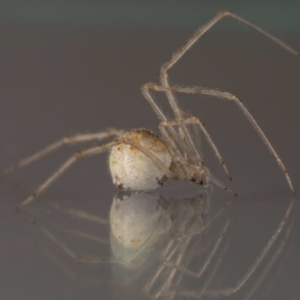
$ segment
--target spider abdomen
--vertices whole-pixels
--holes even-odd
[[[172,154],[166,144],[162,139],[151,132],[143,129],[129,131],[118,139],[121,141],[111,149],[109,160],[110,171],[115,185],[122,189],[143,190],[150,190],[159,187],[167,178],[166,172],[161,168],[157,162],[163,165],[168,171],[172,161]],[[132,145],[136,145],[142,148],[145,152],[141,151]],[[147,153],[155,156],[155,160],[146,154]]]

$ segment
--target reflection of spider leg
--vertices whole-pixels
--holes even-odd
[[[221,215],[228,207],[234,201],[232,200],[228,203],[213,216],[214,217],[210,219],[208,223],[201,227],[199,231],[199,227],[198,230],[195,230],[189,231],[186,233],[176,238],[179,239],[184,239],[190,236],[200,235],[202,233]]]
[[[53,203],[48,200],[44,199],[46,204],[62,213],[70,216],[73,217],[92,222],[94,222],[101,225],[107,226],[109,225],[109,221],[107,219],[88,213],[84,211],[73,209],[68,209],[63,207],[57,203]],[[65,229],[60,229],[71,234],[79,237],[84,238],[105,244],[108,244],[108,241],[88,234],[84,232]],[[31,190],[19,184],[24,190],[32,192],[31,191]],[[26,218],[30,220],[33,223],[37,223],[34,221],[26,215]],[[49,221],[53,224],[52,225],[57,227],[57,223]]]
[[[164,283],[160,289],[154,296],[153,298],[159,298],[165,291],[170,289],[172,286],[173,281],[175,276],[178,272],[178,268],[172,268],[168,270],[167,270],[169,274],[165,276],[164,277]],[[179,265],[181,264],[184,257],[185,257],[185,253],[188,248],[189,247],[192,240],[193,239],[189,238],[182,243],[177,243],[178,248],[180,245],[179,251],[172,251],[172,256],[170,254],[167,261],[170,261],[173,255],[175,256],[177,253],[177,258],[175,258],[175,265]]]
[[[125,133],[121,130],[110,129],[103,132],[84,134],[79,134],[72,136],[63,138],[49,145],[43,149],[26,158],[11,166],[0,172],[0,176],[2,176],[21,168],[46,155],[64,145],[69,144],[73,144],[81,142],[85,142],[95,140],[100,141],[111,136],[119,136]]]
[[[50,186],[52,182],[58,178],[61,175],[72,165],[80,158],[93,155],[98,154],[108,149],[117,144],[117,141],[114,141],[101,146],[99,146],[93,147],[85,150],[79,151],[78,151],[70,158],[63,164],[62,164],[60,168],[49,177],[34,193],[17,206],[17,209],[32,202],[37,196],[43,192]]]
[[[47,248],[39,244],[36,244],[38,247],[48,259],[56,265],[65,275],[73,280],[73,281],[77,279],[73,272],[72,272],[59,260],[50,252],[49,252]]]
[[[274,291],[274,286],[279,284],[280,286],[282,279],[279,278],[283,275],[282,274],[284,269],[286,268],[288,260],[289,260],[291,252],[295,249],[294,247],[294,243],[291,243],[291,244],[284,254],[285,254],[284,257],[279,260],[278,261],[279,265],[280,266],[276,267],[276,270],[272,275],[271,281],[270,279],[267,287],[264,284],[264,291],[262,297],[262,299],[270,299],[269,294]]]
[[[92,215],[83,211],[72,209],[62,209],[57,207],[57,205],[54,205],[56,209],[57,209],[62,212],[77,218],[90,221],[95,222],[98,224],[105,225],[107,226],[109,224],[108,220]],[[60,228],[61,230],[79,238],[81,238],[89,240],[100,243],[101,244],[109,244],[108,240],[101,238],[97,237],[99,236],[92,235],[82,231]],[[52,225],[57,227],[56,223],[52,224]]]
[[[166,285],[167,279],[166,272],[171,270],[166,265],[162,263],[159,268],[156,272],[152,277],[152,278],[145,286],[143,290],[147,295],[154,294],[151,290],[160,277],[164,278],[163,279],[164,284],[162,288],[157,292],[155,294],[156,296],[151,298],[158,298],[162,291]],[[168,261],[172,259],[178,252],[179,247],[181,244],[177,242],[176,243],[174,239],[171,239],[168,243],[161,256],[161,261]],[[191,237],[185,240],[186,245],[189,245],[191,241]]]
[[[58,269],[62,272],[69,278],[78,285],[92,287],[100,287],[104,285],[107,286],[115,287],[119,287],[119,283],[117,282],[107,280],[104,278],[100,277],[96,277],[96,275],[91,276],[87,276],[85,275],[81,276],[72,271],[65,263],[66,262],[62,261],[56,257],[50,252],[49,252],[47,248],[39,244],[36,244],[37,246],[48,259],[57,266]]]
[[[86,233],[81,231],[77,231],[73,230],[63,229],[63,231],[69,233],[69,234],[77,237],[82,238],[93,241],[97,242],[101,244],[109,244],[109,241],[105,239],[89,234]]]
[[[266,146],[274,157],[280,168],[284,174],[286,178],[288,184],[293,194],[295,195],[295,191],[292,182],[284,165],[282,161],[275,150],[262,130],[253,117],[247,109],[237,97],[232,93],[199,87],[178,87],[174,86],[170,87],[161,86],[153,83],[149,83],[142,86],[146,90],[154,90],[160,92],[170,91],[182,93],[187,94],[198,94],[205,95],[227,100],[232,101],[237,104],[253,127],[257,132],[259,136],[265,144]],[[198,118],[194,118],[194,122],[198,122]]]
[[[34,226],[38,227],[40,231],[52,241],[56,245],[62,250],[71,258],[75,261],[79,263],[95,263],[99,264],[108,263],[118,263],[118,261],[110,259],[97,257],[88,255],[79,255],[72,250],[68,245],[63,242],[58,238],[50,231],[44,227],[40,225],[31,217],[26,214],[22,215],[29,220]],[[82,234],[80,238],[87,238],[91,239],[91,236]],[[92,239],[95,241],[96,238]]]
[[[109,225],[109,221],[106,219],[93,214],[88,213],[84,211],[79,210],[72,208],[71,209],[62,207],[60,204],[56,203],[54,204],[48,201],[47,204],[47,205],[56,209],[64,214],[71,215],[69,216],[77,218],[91,222],[94,222],[103,225]]]
[[[246,273],[233,289],[230,289],[230,292],[233,293],[237,292],[245,283],[256,269],[262,260],[266,255],[274,243],[277,239],[278,235],[282,232],[283,228],[286,223],[291,211],[294,204],[294,198],[293,198],[290,205],[289,206],[283,219],[280,223],[278,227],[266,245],[260,254]]]
[[[170,260],[175,253],[179,245],[178,242],[176,245],[174,239],[173,239],[169,241],[165,249],[164,248],[164,252],[162,255],[162,259],[163,261],[168,260]],[[144,293],[149,294],[151,289],[155,283],[158,279],[158,278],[165,269],[167,268],[166,265],[162,264],[161,264],[158,270],[149,282],[145,285],[144,289]]]
[[[212,291],[209,291],[204,295],[209,296],[228,296],[233,294],[240,290],[257,268],[277,239],[279,235],[282,231],[288,219],[295,201],[295,198],[293,198],[282,220],[262,251],[251,266],[244,275],[237,283],[234,287],[232,287],[224,289]]]
[[[287,242],[289,236],[294,223],[292,222],[287,230],[286,234],[285,234],[284,238],[281,242],[276,251],[271,258],[261,274],[256,280],[256,281],[253,287],[250,291],[245,300],[249,300],[257,289],[261,284],[263,280],[266,276],[276,261],[277,261],[278,257],[282,251]]]
[[[208,290],[207,288],[209,285],[220,264],[222,259],[219,257],[213,269],[202,288],[200,292],[192,290],[179,290],[175,296],[180,297],[180,296],[195,299],[199,299],[205,297],[214,297],[229,296],[239,291],[258,267],[276,241],[279,235],[282,231],[290,215],[295,200],[293,198],[282,220],[262,251],[251,266],[244,275],[237,283],[234,287],[227,288],[223,289],[213,290],[214,289]],[[278,256],[280,255],[286,244],[294,223],[292,222],[287,229],[283,239],[278,247],[275,252],[269,260],[266,266],[258,278],[255,282],[246,299],[249,299],[254,293],[277,260]],[[174,264],[167,263],[168,266],[174,267],[180,270],[185,274],[195,277],[198,277],[198,274],[201,274],[201,271],[196,273],[181,267]],[[161,297],[168,297],[173,295],[173,289],[163,289],[159,295]],[[221,257],[223,257],[226,250],[223,250]],[[209,256],[206,261],[210,260]],[[219,242],[217,240],[216,244]],[[226,244],[225,249],[226,249],[227,245]]]
[[[189,229],[187,234],[180,235],[170,240],[164,251],[164,252],[161,256],[161,261],[163,262],[152,278],[147,284],[144,289],[145,294],[150,295],[155,295],[154,299],[155,298],[159,298],[159,295],[165,295],[167,291],[171,288],[173,296],[174,292],[174,288],[180,286],[179,282],[184,279],[186,274],[182,272],[177,268],[173,268],[175,263],[172,264],[172,262],[176,261],[176,256],[180,253],[185,256],[185,261],[182,263],[176,265],[183,265],[187,266],[191,264],[191,259],[195,256],[187,254],[183,251],[183,247],[190,250],[190,244],[193,240],[194,235],[198,235],[206,229],[215,220],[219,217],[226,207],[227,208],[232,202],[231,200],[224,208],[217,213],[214,217],[205,227],[205,229],[201,230],[197,227],[198,231],[194,229],[190,230]],[[159,277],[163,278],[164,286],[160,287],[158,292],[155,292],[154,289],[155,283],[158,282]],[[170,273],[175,271],[177,269],[176,275],[178,284],[176,285],[171,279],[169,280]],[[199,256],[199,249],[197,244],[197,253]],[[185,243],[181,244],[184,239]],[[172,295],[170,294],[168,294],[168,297]],[[171,264],[171,268],[169,267]]]
[[[215,263],[215,265],[210,273],[206,279],[203,285],[201,285],[202,287],[201,291],[187,290],[181,290],[177,291],[176,296],[183,296],[184,298],[191,299],[201,299],[202,297],[205,293],[208,287],[212,281],[215,275],[216,275],[225,255],[228,249],[229,244],[228,240],[222,252],[217,259]],[[174,292],[165,291],[165,293],[161,296],[165,297],[169,297],[169,296],[174,294]]]
[[[183,272],[188,275],[193,277],[200,278],[203,274],[210,263],[213,257],[216,253],[220,245],[221,241],[222,241],[227,230],[229,226],[230,222],[231,219],[229,218],[226,223],[220,235],[216,241],[213,247],[200,270],[196,273],[187,269],[183,267],[178,264],[175,264],[170,262],[166,262],[164,263],[170,267],[175,268]]]
[[[213,281],[214,277],[218,272],[220,266],[227,251],[229,246],[230,241],[227,241],[223,250],[217,259],[217,260],[214,267],[213,267],[212,271],[208,276],[208,277],[205,282],[200,292],[199,297],[200,298],[202,298],[202,295],[204,295],[211,282]]]
[[[94,273],[92,277],[83,272],[79,274],[75,272],[66,264],[66,260],[61,259],[49,251],[49,246],[45,244],[35,243],[35,244],[48,259],[57,266],[57,268],[65,274],[69,278],[73,281],[83,286],[103,286],[103,284],[111,286],[119,286],[119,282],[112,280],[108,282],[103,281],[103,277],[98,277]],[[88,258],[84,256],[76,255],[74,251],[70,249],[67,245],[60,240],[51,232],[44,227],[39,224],[30,216],[22,211],[18,212],[24,217],[42,232],[48,238],[65,253],[69,257],[79,263],[85,262]],[[115,261],[111,260],[103,259],[101,263],[115,263]],[[96,236],[91,240],[95,241]]]

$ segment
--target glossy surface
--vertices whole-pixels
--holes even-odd
[[[295,204],[291,206],[292,197],[284,177],[276,163],[243,116],[232,103],[204,97],[180,96],[180,103],[185,110],[191,112],[203,121],[225,159],[233,180],[229,182],[209,148],[203,145],[206,164],[214,175],[239,194],[237,199],[219,188],[204,192],[193,185],[168,184],[163,190],[158,190],[157,208],[167,212],[160,217],[164,230],[160,243],[159,230],[155,230],[138,254],[122,249],[110,233],[109,215],[113,199],[118,191],[113,184],[109,175],[106,154],[82,160],[65,174],[38,200],[19,213],[13,209],[77,149],[85,149],[88,145],[67,147],[1,180],[0,185],[1,208],[0,213],[0,297],[4,299],[145,299],[150,295],[178,299],[222,296],[228,299],[296,299],[300,297],[299,185],[300,171],[299,155],[300,65],[296,59],[262,38],[245,29],[235,34],[223,35],[213,32],[204,37],[170,74],[173,84],[198,85],[226,90],[237,94],[261,126],[287,167],[297,193]],[[192,32],[125,30],[106,30],[102,28],[64,28],[6,25],[1,27],[2,33],[1,51],[3,63],[0,71],[2,76],[0,121],[1,147],[0,165],[2,169],[63,136],[79,132],[93,132],[112,127],[125,129],[146,128],[158,133],[156,117],[138,89],[143,83],[158,81],[159,68],[171,55],[173,51],[185,42]],[[229,287],[234,287],[246,278],[249,270],[272,236],[281,225],[282,229],[268,253],[238,292],[231,296],[227,295]],[[299,51],[300,47],[299,34],[280,33],[271,31]],[[96,265],[76,263],[72,256],[78,260],[97,261]],[[199,18],[199,26],[208,21],[212,15]],[[163,108],[167,109],[165,99],[156,94]],[[208,259],[216,245],[219,245],[211,260]],[[200,274],[197,279],[187,269]],[[291,210],[285,223],[284,218],[290,206]],[[251,20],[246,12],[242,15]]]

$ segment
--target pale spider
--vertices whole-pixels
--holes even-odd
[[[199,119],[193,116],[186,116],[179,107],[174,93],[196,94],[207,95],[231,101],[237,104],[276,160],[280,168],[285,175],[288,184],[293,194],[295,193],[290,177],[282,161],[264,133],[248,110],[234,94],[227,92],[195,86],[189,87],[173,86],[169,84],[168,72],[199,39],[216,24],[225,17],[230,17],[248,26],[298,58],[300,54],[282,41],[250,22],[228,11],[221,11],[205,25],[199,28],[181,49],[174,53],[170,61],[162,65],[160,73],[160,84],[148,83],[141,87],[142,93],[160,120],[159,127],[162,137],[159,137],[147,130],[141,129],[136,129],[126,132],[122,130],[111,129],[103,132],[87,134],[80,134],[70,137],[66,137],[48,146],[42,150],[24,159],[3,171],[2,175],[10,172],[28,164],[65,144],[96,140],[101,140],[115,135],[116,139],[103,145],[93,147],[76,153],[70,158],[39,187],[36,191],[20,204],[18,208],[31,202],[48,187],[56,179],[78,159],[110,150],[109,164],[113,182],[120,188],[144,191],[156,188],[164,183],[168,179],[184,181],[192,181],[202,185],[206,185],[210,181],[236,195],[213,176],[203,162],[202,158],[193,141],[188,125],[198,126],[202,132],[230,180],[231,178],[224,161],[212,139]],[[168,119],[152,97],[150,91],[164,92],[174,113],[174,120]]]

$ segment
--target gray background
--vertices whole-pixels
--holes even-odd
[[[216,1],[212,2],[202,1],[125,1],[63,1],[25,1],[0,2],[1,59],[0,170],[64,136],[75,133],[101,131],[111,127],[128,129],[144,127],[157,132],[157,118],[140,93],[139,87],[146,82],[157,82],[160,67],[171,55],[201,24],[205,24],[218,11],[225,8],[242,16],[281,38],[296,49],[300,49],[299,28],[300,5],[296,2],[264,1],[264,6],[258,1]],[[67,147],[26,168],[0,180],[1,207],[0,212],[0,299],[141,299],[145,296],[140,291],[149,279],[146,275],[125,285],[125,280],[131,275],[121,268],[117,270],[108,264],[93,266],[78,265],[24,216],[29,216],[37,221],[40,227],[56,225],[57,234],[61,234],[62,228],[79,228],[109,240],[108,228],[61,214],[42,201],[35,202],[22,213],[16,213],[14,207],[49,176],[75,150]],[[298,60],[234,20],[224,20],[198,43],[170,73],[172,82],[176,84],[204,86],[229,91],[239,96],[260,125],[286,165],[296,190],[300,192],[299,135],[299,123],[300,65]],[[283,217],[292,197],[284,177],[273,158],[239,110],[231,103],[206,97],[180,96],[180,103],[183,109],[192,113],[203,121],[225,159],[233,180],[229,183],[208,147],[204,145],[205,160],[212,173],[240,195],[217,222],[219,229],[230,214],[233,220],[226,238],[231,242],[211,285],[212,289],[232,286],[241,278],[263,248]],[[117,193],[108,173],[107,156],[104,154],[81,162],[70,170],[47,191],[44,197],[67,208],[75,208],[107,218],[113,196]],[[256,279],[261,283],[252,298],[259,299],[300,299],[299,224],[299,206],[297,199],[286,225],[293,225],[283,251],[263,281],[259,279],[272,255],[262,264],[245,287],[230,299],[244,299],[254,287]],[[231,200],[231,196],[216,187],[210,196],[211,216]],[[96,252],[110,257],[109,249],[71,240],[82,253]],[[201,283],[187,279],[182,289],[201,290]],[[212,246],[217,234],[204,233],[204,241]],[[169,183],[165,190],[176,190],[177,198],[181,196],[181,189]],[[278,249],[280,241],[276,242],[273,253]],[[163,98],[157,97],[166,109]],[[160,267],[158,262],[150,268]],[[86,148],[80,144],[76,149]]]

